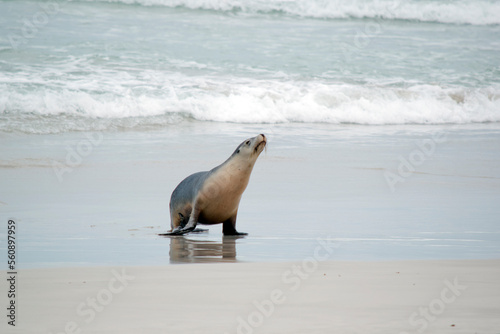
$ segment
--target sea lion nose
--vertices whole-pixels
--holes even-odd
[[[266,139],[266,136],[263,134],[259,134],[265,139]]]

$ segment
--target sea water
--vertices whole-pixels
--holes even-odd
[[[0,1],[0,92],[1,130],[31,133],[50,133],[80,130],[104,129],[117,126],[134,127],[146,124],[163,126],[187,119],[243,123],[310,122],[341,124],[426,124],[492,122],[500,122],[500,3],[495,1],[405,1],[383,0],[330,1],[308,0],[282,1],[132,0],[102,1],[21,1]],[[127,123],[128,118],[139,118],[138,122]],[[104,124],[92,120],[113,120]]]
[[[307,257],[319,237],[329,236],[344,245],[336,256],[347,259],[498,257],[498,212],[500,141],[500,2],[484,0],[438,1],[365,0],[345,1],[295,0],[269,1],[161,0],[1,1],[0,6],[0,168],[3,192],[0,204],[3,216],[25,220],[25,262],[26,266],[147,262],[157,264],[180,261],[197,262],[201,257],[170,256],[179,249],[220,254],[237,248],[238,260],[295,260]],[[262,131],[270,136],[269,154],[259,159],[261,186],[268,187],[263,195],[256,175],[242,202],[241,229],[252,233],[248,238],[221,242],[221,236],[193,236],[195,243],[179,244],[154,237],[168,228],[168,196],[177,183],[190,172],[211,168],[224,160],[239,142]],[[437,145],[428,156],[418,145],[443,132],[449,139],[446,145]],[[398,174],[399,165],[417,156],[426,158],[418,166],[410,165],[412,177]],[[301,170],[311,177],[296,176],[292,171]],[[102,241],[117,251],[107,253]]]

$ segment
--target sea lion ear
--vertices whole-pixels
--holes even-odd
[[[239,149],[235,152],[238,153],[240,152],[240,149]]]

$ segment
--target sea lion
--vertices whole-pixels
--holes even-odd
[[[223,235],[247,235],[237,231],[235,227],[238,208],[241,197],[248,184],[250,176],[256,160],[267,144],[267,140],[264,134],[260,134],[241,143],[225,162],[209,171],[195,173],[184,179],[174,190],[171,196],[170,203],[171,231],[159,235],[182,235],[195,230],[197,224],[223,224]]]

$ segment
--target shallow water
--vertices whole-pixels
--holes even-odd
[[[118,264],[135,265],[159,265],[183,262],[256,261],[297,261],[313,256],[318,239],[331,241],[336,247],[330,259],[345,260],[441,259],[495,258],[500,255],[499,203],[500,197],[500,129],[498,125],[377,127],[322,125],[282,125],[265,129],[258,125],[187,122],[165,131],[122,131],[93,133],[71,133],[51,135],[2,135],[1,161],[2,217],[15,218],[19,227],[19,259],[21,267],[81,266]],[[171,192],[182,179],[191,173],[212,168],[225,160],[242,140],[261,132],[267,133],[269,138],[268,150],[258,160],[240,206],[237,228],[250,234],[244,238],[222,237],[221,225],[209,226],[209,232],[173,238],[156,236],[169,229],[168,201]],[[390,187],[385,172],[397,173],[402,158],[409,161],[423,141],[442,139],[408,177]],[[101,141],[79,164],[59,176],[54,166],[67,165],[68,154],[89,138]]]

